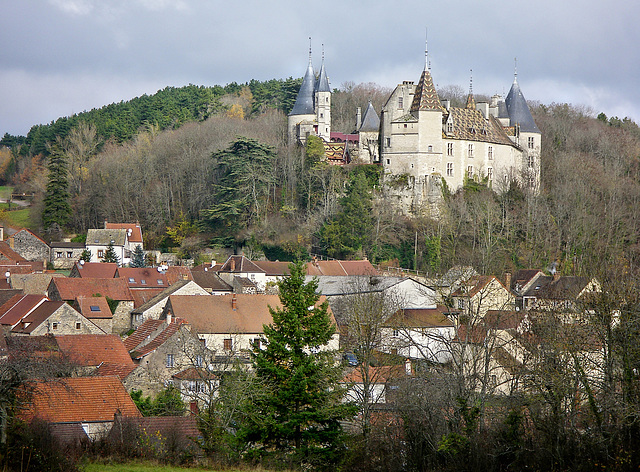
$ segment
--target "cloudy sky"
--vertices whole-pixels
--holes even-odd
[[[424,65],[424,40],[427,27],[431,72],[438,86],[459,85],[467,89],[471,69],[475,93],[506,93],[511,85],[516,56],[518,79],[526,98],[544,103],[565,102],[589,107],[595,112],[640,120],[640,2],[634,0],[611,2],[600,0],[489,0],[401,0],[324,0],[312,2],[277,0],[242,0],[238,2],[209,0],[0,0],[0,134],[26,134],[32,125],[156,91],[167,86],[210,85],[303,76],[308,59],[309,35],[312,39],[314,65],[319,68],[324,43],[325,63],[332,87],[340,87],[345,81],[372,82],[391,87],[404,80],[417,80]]]

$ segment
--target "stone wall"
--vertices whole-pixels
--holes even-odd
[[[27,230],[22,230],[9,237],[9,243],[12,249],[29,261],[44,261],[46,264],[50,259],[50,247],[42,240]]]

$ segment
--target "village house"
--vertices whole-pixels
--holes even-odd
[[[118,264],[114,263],[96,262],[87,262],[83,261],[79,261],[74,264],[69,274],[69,277],[74,278],[115,278],[118,267]]]
[[[389,393],[397,387],[398,382],[414,374],[411,362],[408,360],[402,365],[392,365],[373,367],[361,367],[355,368],[346,373],[341,382],[347,389],[344,401],[352,401],[358,403],[363,403],[366,397],[368,404],[384,404],[390,401],[390,397]],[[365,384],[368,384],[368,393],[365,389]]]
[[[52,242],[49,244],[50,248],[50,259],[49,261],[52,265],[54,269],[71,269],[80,258],[85,248],[85,243],[62,241],[60,242]]]
[[[45,266],[51,260],[51,250],[48,244],[34,233],[27,229],[23,229],[8,237],[6,241],[13,250],[28,261],[37,261],[42,262]]]
[[[38,336],[48,334],[52,335],[56,334],[67,335],[92,334],[103,334],[104,332],[96,325],[73,308],[67,303],[60,301],[50,301],[46,300],[23,316],[13,327],[9,333],[16,335]]]
[[[74,301],[73,306],[79,312],[102,330],[105,334],[109,334],[113,332],[113,315],[109,306],[108,302],[105,297],[90,297],[80,296]]]
[[[136,367],[128,352],[119,336],[108,334],[89,335],[82,334],[80,335],[56,335],[55,340],[63,357],[73,364],[76,375],[83,376],[95,375],[104,376],[116,376],[123,382]]]
[[[47,297],[42,295],[29,295],[15,294],[0,307],[0,325],[6,333],[13,328],[26,316],[47,300]]]
[[[515,307],[515,297],[507,287],[495,276],[482,276],[474,276],[463,282],[457,290],[452,293],[449,309],[457,311],[459,317],[476,318],[480,318],[484,317],[488,310],[513,310]]]

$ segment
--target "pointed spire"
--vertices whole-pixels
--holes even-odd
[[[472,69],[470,69],[470,84],[469,93],[467,98],[467,102],[465,108],[475,110],[476,108],[475,97],[474,99],[472,83],[473,82],[472,75]]]
[[[412,112],[424,110],[434,110],[443,111],[440,101],[429,70],[427,45],[425,39],[425,67],[420,79],[416,87],[410,110]]]
[[[318,78],[315,84],[315,92],[329,92],[331,91],[328,79],[326,73],[324,62],[324,45],[322,45],[322,61],[321,68],[319,73]]]
[[[516,74],[511,88],[505,100],[506,109],[509,117],[511,126],[520,125],[520,131],[540,133],[540,131],[535,122],[531,114],[530,110],[518,83]]]
[[[425,29],[425,65],[424,70],[430,70],[430,68],[428,58],[428,31],[426,27]]]
[[[372,104],[370,100],[369,100],[367,108],[362,119],[362,123],[357,131],[362,132],[372,132],[379,131],[380,125],[380,121],[379,117]]]
[[[311,53],[311,38],[310,36],[309,59],[309,63],[302,83],[297,96],[296,101],[290,115],[306,115],[315,113],[314,103],[315,74],[313,69]]]

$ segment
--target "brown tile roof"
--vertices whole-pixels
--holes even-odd
[[[24,292],[20,289],[2,289],[4,290],[0,290],[0,307],[6,303],[15,296],[17,295],[22,296]]]
[[[73,378],[57,379],[44,382],[35,382],[30,385],[33,389],[32,395],[28,404],[29,408],[21,413],[22,419],[29,420],[35,417],[54,423],[67,422],[109,422],[114,420],[114,416],[118,411],[125,417],[141,417],[140,413],[119,379],[115,377],[77,377]]]
[[[171,286],[177,282],[185,280],[193,280],[192,276],[191,271],[188,267],[184,266],[170,266],[166,269],[165,274],[168,282]]]
[[[117,263],[91,262],[83,262],[85,263],[76,262],[71,272],[70,277],[93,278],[114,278],[118,267]]]
[[[486,338],[487,333],[487,329],[482,326],[477,326],[459,325],[456,335],[453,340],[455,342],[475,344],[482,344]]]
[[[512,146],[516,146],[507,135],[501,125],[494,117],[490,116],[488,120],[484,118],[482,112],[476,109],[457,108],[453,107],[449,109],[449,116],[446,121],[453,124],[452,134],[447,132],[445,139],[456,139],[460,140],[485,142]]]
[[[153,268],[137,268],[121,267],[117,269],[116,276],[125,280],[131,289],[144,288],[159,288],[164,289],[168,287],[169,285],[166,275]]]
[[[177,333],[180,327],[187,324],[184,320],[177,319],[170,323],[154,338],[148,343],[140,347],[136,347],[131,353],[131,358],[139,359],[154,351],[168,340],[175,334]]]
[[[376,275],[379,273],[368,260],[346,261],[333,260],[331,261],[315,261],[307,263],[306,266],[307,275],[316,276],[336,276],[351,275],[355,276],[360,275]]]
[[[527,296],[534,296],[540,299],[571,300],[575,300],[591,281],[589,277],[571,276],[559,276],[556,281],[553,276],[544,276],[538,278],[535,284],[531,286],[524,295]]]
[[[214,291],[226,291],[231,292],[233,291],[232,287],[220,278],[217,274],[212,271],[192,271],[193,279],[200,287]]]
[[[61,352],[74,363],[83,366],[97,366],[103,363],[115,365],[120,365],[129,366],[134,364],[122,340],[117,335],[99,335],[82,334],[78,335],[70,335],[54,336],[57,342]]]
[[[105,297],[84,297],[82,296],[77,298],[74,304],[83,316],[89,319],[108,319],[113,318],[113,315]]]
[[[220,272],[245,273],[263,273],[264,271],[243,255],[231,255],[228,259],[223,265],[219,271]]]
[[[142,232],[141,227],[139,223],[109,223],[105,221],[105,229],[125,229],[127,230],[131,229],[131,234],[128,238],[129,241],[135,243],[143,243]]]
[[[289,268],[290,262],[268,261],[254,261],[254,264],[259,267],[269,276],[281,276],[290,275],[290,270]]]
[[[134,308],[139,308],[144,305],[148,303],[160,294],[164,292],[167,289],[157,288],[149,288],[145,289],[132,289],[131,293],[134,303]]]
[[[533,279],[537,274],[541,273],[541,271],[537,269],[520,269],[514,274],[512,278],[511,289],[515,289],[518,283],[522,288]]]
[[[385,326],[420,327],[453,327],[454,323],[443,313],[447,310],[443,305],[436,308],[414,309],[401,309],[397,311],[385,322]]]
[[[136,300],[135,304],[136,308],[131,313],[142,313],[148,309],[152,307],[166,299],[172,294],[192,281],[188,280],[180,280],[167,288],[157,293],[142,304],[138,304],[142,299],[142,297]],[[137,295],[134,291],[134,297]]]
[[[62,300],[67,301],[72,301],[81,296],[90,297],[96,295],[108,297],[114,300],[121,301],[132,301],[133,297],[124,279],[77,278],[53,278],[50,287],[55,286],[59,293]]]
[[[467,281],[462,283],[460,288],[451,295],[455,297],[467,296],[472,297],[479,293],[486,287],[494,280],[498,282],[500,286],[501,286],[507,290],[499,279],[495,276],[477,275],[478,276],[473,276]]]
[[[524,319],[525,313],[521,311],[493,310],[488,310],[483,320],[486,327],[490,329],[499,329],[501,330],[514,329],[518,328]]]
[[[131,352],[133,350],[144,341],[160,327],[164,322],[161,320],[150,319],[144,321],[134,332],[123,341],[124,345],[128,352]]]
[[[185,320],[199,333],[238,333],[257,334],[263,332],[263,325],[272,323],[272,318],[268,307],[282,308],[278,295],[252,294],[234,294],[232,295],[206,296],[174,295],[170,296],[167,307],[171,309],[173,315]],[[335,325],[335,319],[329,308],[330,318]],[[318,302],[319,305],[325,301],[326,297],[322,296]],[[236,309],[232,308],[232,300],[235,298]]]
[[[12,298],[0,308],[0,325],[13,326],[26,316],[40,304],[47,300],[47,298],[41,295],[24,295],[18,298],[14,297]]]
[[[14,262],[14,263],[19,262],[27,262],[27,260],[16,252],[11,247],[8,243],[4,241],[0,241],[0,260],[8,260]]]
[[[38,306],[26,316],[22,318],[20,322],[10,331],[13,333],[29,334],[43,323],[48,318],[65,304],[65,302],[59,301],[45,301]]]
[[[215,263],[217,264],[212,265],[208,263],[204,263],[190,269],[192,274],[196,272],[208,271],[217,272],[222,268],[224,264],[220,263]]]
[[[104,363],[99,365],[96,371],[96,375],[101,376],[115,376],[122,380],[126,379],[136,368],[137,366],[134,364],[127,365],[123,364],[116,364]]]
[[[6,279],[5,275],[8,271],[11,277],[17,275],[29,274],[33,273],[33,268],[31,263],[23,263],[19,264],[4,264],[0,265],[0,275],[2,279]]]

